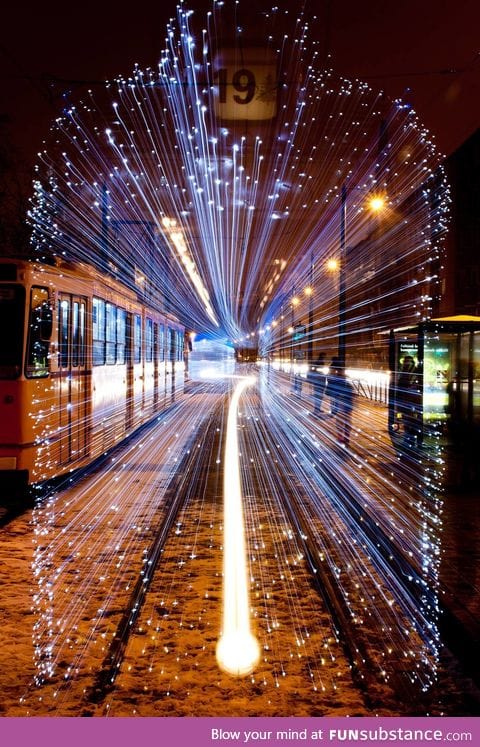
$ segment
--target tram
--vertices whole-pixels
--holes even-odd
[[[253,363],[257,362],[258,358],[258,347],[253,345],[251,346],[235,347],[234,354],[236,363]]]
[[[184,328],[179,321],[116,280],[102,275],[91,266],[57,260],[54,266],[26,260],[0,259],[0,477],[4,486],[10,483],[26,485],[40,483],[86,465],[119,442],[165,407],[183,387],[185,374]]]
[[[411,439],[421,443],[430,426],[453,441],[478,434],[480,427],[480,317],[463,315],[432,319],[409,328],[394,329],[390,331],[389,360],[390,373],[388,425],[394,440],[400,432],[408,436],[409,427]]]

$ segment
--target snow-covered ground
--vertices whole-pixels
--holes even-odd
[[[84,479],[70,483],[12,520],[0,531],[0,713],[5,716],[106,716],[316,716],[433,714],[472,715],[479,713],[479,693],[449,652],[441,647],[434,684],[417,699],[400,702],[381,678],[371,680],[369,693],[362,693],[352,679],[349,664],[326,609],[322,606],[275,495],[274,484],[264,486],[262,497],[250,493],[246,466],[246,517],[250,563],[252,621],[262,647],[261,661],[252,675],[237,679],[221,672],[214,656],[221,624],[222,568],[222,490],[215,476],[201,489],[193,473],[188,501],[167,544],[146,601],[132,634],[115,688],[97,704],[88,695],[110,644],[135,579],[144,567],[146,552],[161,521],[166,488],[187,449],[202,450],[202,439],[194,435],[229,386],[221,383],[194,388],[149,430],[113,453],[108,466]],[[386,492],[393,479],[381,471],[387,447],[380,409],[364,413],[363,428],[352,448],[353,460],[367,499],[381,501],[371,484],[375,473]],[[454,516],[447,511],[446,548],[441,567],[449,580],[458,583],[458,545]],[[263,446],[257,435],[243,438],[244,465],[254,464]],[[240,427],[253,434],[257,401],[252,394]],[[294,399],[287,397],[300,422],[308,424],[309,399]],[[209,455],[213,471],[222,469],[222,451]],[[475,587],[476,553],[469,568],[463,569]],[[321,425],[324,439],[333,437],[330,422]],[[380,521],[388,522],[388,504],[386,500]],[[397,520],[402,529],[409,523],[404,512]],[[311,433],[318,440],[321,433],[314,423]]]

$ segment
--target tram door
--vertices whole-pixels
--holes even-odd
[[[59,384],[60,464],[75,462],[86,455],[88,447],[88,412],[89,392],[87,382],[86,338],[86,318],[87,298],[62,293],[59,297],[58,316],[58,352]]]

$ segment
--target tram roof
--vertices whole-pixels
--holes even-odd
[[[468,315],[455,315],[451,316],[439,317],[420,322],[418,325],[392,329],[393,333],[406,332],[415,333],[422,329],[425,331],[432,331],[436,330],[440,327],[445,331],[452,332],[471,331],[480,330],[480,316]]]
[[[447,322],[464,323],[464,322],[480,324],[480,316],[466,315],[458,315],[454,316],[451,316],[435,318],[429,321],[439,323],[443,322]]]

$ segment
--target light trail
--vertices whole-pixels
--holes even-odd
[[[379,671],[386,680],[399,662],[411,682],[417,683],[424,692],[431,687],[437,674],[439,652],[438,601],[441,518],[442,509],[441,500],[431,485],[431,476],[438,467],[435,456],[424,453],[415,463],[396,461],[382,421],[386,413],[357,403],[350,447],[344,450],[339,447],[337,439],[338,420],[328,412],[330,402],[327,396],[321,419],[312,418],[309,386],[300,397],[292,395],[290,380],[281,374],[264,369],[260,377],[260,392],[268,416],[270,434],[288,467],[285,471],[292,475],[289,490],[298,494],[297,503],[303,506],[303,516],[310,529],[309,533],[338,578],[339,593],[343,594],[356,624],[378,631]],[[416,581],[404,572],[393,573],[385,551],[385,543],[409,561],[420,577]],[[367,527],[369,522],[370,534],[353,528]]]
[[[108,609],[129,592],[136,572],[142,568],[152,529],[158,522],[164,509],[164,494],[184,455],[194,430],[207,420],[215,404],[225,391],[225,381],[209,379],[199,383],[194,394],[187,397],[179,395],[175,408],[161,416],[151,432],[142,438],[129,442],[104,465],[101,472],[75,486],[70,476],[34,508],[32,519],[34,538],[33,576],[37,587],[33,597],[35,620],[32,632],[37,686],[51,680],[58,683],[59,693],[83,666],[93,650],[104,649],[115,632],[115,625],[108,616]]]
[[[438,653],[435,610],[427,607],[436,593],[438,562],[438,509],[418,492],[419,468],[409,475],[406,465],[391,474],[377,466],[392,458],[392,451],[382,439],[381,410],[369,424],[366,411],[355,423],[350,452],[338,453],[333,418],[311,419],[308,386],[301,398],[291,395],[288,378],[262,366],[260,393],[247,389],[243,394],[237,446],[244,492],[244,519],[249,535],[248,552],[251,612],[261,651],[260,663],[249,676],[237,678],[237,665],[230,685],[236,694],[240,688],[262,687],[274,715],[306,707],[321,709],[333,692],[336,703],[350,698],[347,671],[334,665],[339,653],[335,630],[312,598],[306,605],[300,582],[305,573],[303,553],[284,508],[287,493],[303,508],[302,515],[310,528],[308,532],[338,580],[339,593],[344,596],[360,635],[370,637],[370,652],[376,667],[359,666],[386,694],[393,674],[399,669],[413,684],[414,691],[434,688]],[[141,566],[141,549],[163,503],[156,477],[148,489],[134,484],[151,463],[156,471],[166,447],[156,448],[168,435],[179,459],[182,454],[178,413],[175,419],[179,439],[173,439],[171,420],[142,447],[143,454],[122,459],[121,482],[117,464],[88,495],[68,495],[68,505],[59,499],[35,512],[37,528],[49,533],[38,537],[36,555],[40,589],[36,601],[37,662],[41,686],[25,703],[39,697],[31,712],[72,713],[84,673],[91,671],[115,632],[115,610],[121,606],[122,593],[132,578],[132,561]],[[197,715],[199,691],[194,680],[215,691],[217,678],[211,642],[218,628],[218,608],[223,580],[213,548],[222,548],[220,492],[202,492],[193,473],[185,477],[192,490],[171,542],[169,572],[158,574],[159,596],[149,601],[129,664],[149,698],[144,715],[153,714],[161,691],[176,714]],[[377,549],[350,526],[349,495],[379,522],[379,535],[386,534],[419,567],[432,588],[423,606],[413,606]],[[141,711],[140,701],[121,704],[122,695],[112,695],[112,709],[122,716]],[[336,475],[337,487],[328,484],[321,464]],[[218,465],[225,461],[219,448],[209,459]],[[225,387],[217,377],[211,391],[225,394]],[[233,704],[227,703],[224,715],[240,715]],[[251,716],[255,707],[258,692],[253,692],[248,707]],[[134,686],[127,667],[124,693]],[[191,410],[184,408],[185,429],[191,425]],[[212,539],[198,543],[197,534],[206,532]],[[208,715],[209,699],[203,702],[202,715]],[[256,427],[262,411],[266,428]],[[232,471],[226,463],[221,467],[231,479]],[[194,414],[204,407],[197,398]],[[288,476],[288,492],[281,482]]]
[[[258,15],[238,1],[225,0],[203,18],[180,5],[167,30],[166,45],[157,68],[138,69],[68,105],[52,128],[52,138],[39,155],[35,198],[32,204],[33,243],[39,256],[52,254],[99,265],[140,292],[149,291],[192,328],[235,339],[265,327],[259,339],[259,351],[293,367],[296,344],[292,331],[298,323],[313,326],[312,347],[330,357],[338,345],[339,245],[339,194],[347,186],[348,363],[360,370],[377,369],[385,356],[386,331],[392,326],[410,325],[429,317],[439,287],[448,193],[438,152],[413,111],[400,101],[391,101],[360,81],[351,82],[320,66],[318,29],[307,11],[273,7]],[[355,616],[376,622],[385,660],[391,648],[402,655],[405,629],[427,642],[405,649],[413,677],[418,657],[435,673],[437,638],[435,609],[414,610],[386,569],[381,579],[382,559],[372,546],[367,562],[348,531],[349,505],[339,494],[352,492],[384,531],[423,570],[426,586],[431,585],[435,598],[438,581],[440,510],[428,471],[404,464],[387,467],[392,455],[377,438],[385,424],[368,418],[353,427],[372,443],[372,452],[357,461],[354,448],[339,455],[333,423],[313,420],[290,393],[276,391],[280,375],[262,395],[278,448],[287,452],[292,474],[304,487],[317,543],[322,546],[322,526],[335,526],[336,559],[346,597],[354,600]],[[64,528],[62,503],[55,498],[35,511],[34,522],[38,536],[34,572],[39,591],[34,601],[38,619],[34,634],[39,683],[51,677],[62,660],[69,661],[68,677],[80,667],[92,641],[98,640],[104,613],[123,581],[140,531],[147,531],[162,497],[140,489],[145,464],[132,458],[125,467],[130,476],[121,489],[114,475],[104,475],[113,500],[78,495],[78,516]],[[237,50],[255,45],[276,61],[277,116],[269,120],[224,119],[215,113],[222,92],[217,57],[225,38]],[[265,454],[265,475],[272,473],[272,504],[281,502],[274,490],[275,453],[253,432],[258,454]],[[378,192],[387,194],[388,204],[381,217],[368,216],[364,199]],[[86,614],[86,594],[100,586],[104,595],[100,613]],[[239,75],[227,85],[241,103],[249,94],[248,81]],[[150,451],[152,464],[164,463],[169,443],[167,435]],[[331,491],[319,472],[323,459],[337,476],[339,490]],[[292,629],[300,641],[302,625],[291,582]],[[101,525],[104,518],[118,539],[106,547]],[[84,586],[81,594],[71,571],[73,558]],[[188,411],[185,407],[185,424],[176,443],[181,444],[188,433]],[[96,555],[111,572],[95,569]],[[327,271],[327,261],[336,259],[337,272]],[[256,644],[246,635],[253,661]],[[129,506],[133,491],[138,491],[136,506]],[[49,437],[39,421],[39,438]],[[375,593],[387,600],[380,610]],[[54,406],[45,392],[45,408]],[[267,588],[259,581],[259,596]]]
[[[397,326],[427,318],[438,290],[447,194],[439,154],[413,111],[400,101],[391,101],[362,82],[351,82],[320,66],[315,14],[275,6],[253,14],[239,2],[214,3],[204,19],[199,12],[179,5],[176,19],[170,21],[158,68],[136,69],[131,74],[85,94],[80,102],[67,108],[52,127],[53,137],[39,156],[36,198],[32,204],[33,243],[41,256],[45,252],[104,264],[128,283],[142,275],[193,328],[217,331],[233,339],[255,331],[278,317],[294,291],[312,284],[315,329],[322,330],[322,343],[335,336],[336,276],[322,271],[328,260],[338,259],[339,197],[343,185],[347,186],[347,244],[349,248],[349,339],[357,335],[360,354],[368,359],[372,335],[380,347],[385,338],[375,338],[393,320]],[[246,57],[247,80],[230,68],[231,52],[253,48],[264,49],[263,73]],[[285,325],[279,324],[261,348],[275,352],[293,347]],[[275,102],[262,96],[262,75],[274,75]],[[365,205],[372,196],[384,195],[385,208],[373,218]],[[247,117],[252,94],[252,105],[263,107],[265,118]],[[234,112],[219,111],[225,97],[237,104]],[[223,87],[222,76],[228,68],[236,79]],[[306,312],[298,307],[297,318]]]
[[[221,669],[230,674],[237,676],[245,676],[253,671],[260,658],[260,648],[257,640],[251,630],[250,619],[249,578],[245,539],[245,532],[239,459],[237,412],[240,398],[245,389],[255,383],[255,377],[248,377],[238,383],[232,395],[229,408],[226,433],[223,488],[224,493],[223,596],[222,632],[216,648],[217,661]]]

